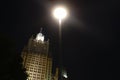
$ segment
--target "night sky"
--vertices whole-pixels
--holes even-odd
[[[40,28],[42,27],[43,29],[43,33],[46,37],[46,41],[49,37],[50,41],[50,52],[53,54],[55,65],[57,65],[58,59],[58,55],[59,51],[58,46],[59,46],[58,23],[51,15],[52,7],[60,3],[61,4],[65,5],[69,10],[69,14],[68,18],[64,20],[62,27],[62,46],[63,64],[67,70],[68,74],[70,80],[112,80],[113,60],[113,54],[118,53],[120,43],[118,37],[119,39],[119,26],[118,22],[119,8],[119,3],[115,0],[62,0],[11,0],[4,0],[0,2],[1,13],[0,18],[0,32],[5,34],[9,36],[10,38],[14,40],[17,46],[18,53],[20,53],[25,45],[27,44],[28,40],[32,35],[36,36],[36,34],[40,32]]]

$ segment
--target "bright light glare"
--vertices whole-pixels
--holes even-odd
[[[68,78],[67,74],[64,74],[63,77]]]
[[[44,39],[44,35],[42,33],[38,33],[36,37],[36,40],[37,42],[42,41],[43,43]]]
[[[62,7],[58,7],[57,9],[56,7],[53,13],[53,14],[55,17],[56,18],[60,20],[64,19],[67,15],[67,13],[66,9]]]

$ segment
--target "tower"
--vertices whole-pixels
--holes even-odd
[[[27,46],[25,46],[22,52],[23,64],[26,69],[26,71],[28,74],[28,80],[51,80],[52,72],[52,59],[49,55],[48,53],[49,49],[49,39],[48,41],[44,41],[44,36],[41,32],[37,34],[35,39],[33,36],[30,38]]]

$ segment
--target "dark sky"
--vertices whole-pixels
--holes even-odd
[[[63,63],[67,70],[69,75],[70,80],[96,80],[100,79],[105,80],[112,80],[112,72],[113,54],[118,53],[119,49],[119,45],[120,43],[118,38],[119,34],[119,26],[118,22],[119,8],[117,0],[99,0],[101,1],[93,0],[62,0],[60,3],[60,0],[8,0],[4,0],[0,2],[1,13],[0,17],[0,31],[5,34],[11,36],[10,38],[11,38],[16,42],[18,51],[20,53],[25,44],[27,44],[28,39],[34,34],[35,35],[39,32],[41,27],[43,28],[43,33],[46,37],[50,39],[50,50],[56,60],[58,59],[58,43],[59,39],[58,34],[58,26],[57,22],[51,15],[51,10],[55,5],[59,3],[63,4],[68,7],[69,11],[69,16],[65,21],[64,19],[62,30],[62,39]]]

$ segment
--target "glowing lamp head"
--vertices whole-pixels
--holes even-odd
[[[67,15],[67,13],[66,9],[62,7],[58,7],[57,9],[56,7],[53,13],[53,14],[55,17],[56,18],[60,20],[64,19]]]
[[[64,74],[63,76],[64,78],[68,78],[67,74]]]
[[[66,71],[63,71],[62,75],[64,78],[68,78],[67,73]]]

